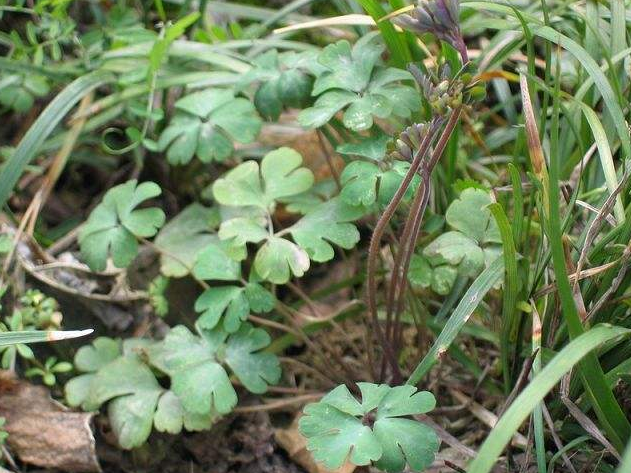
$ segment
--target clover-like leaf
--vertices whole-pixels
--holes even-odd
[[[314,105],[300,112],[298,119],[301,125],[308,128],[315,128],[324,125],[338,112],[348,106],[343,115],[343,122],[346,127],[356,131],[366,130],[372,127],[375,117],[385,119],[391,116],[410,117],[411,111],[420,108],[420,97],[413,87],[400,84],[400,81],[411,80],[412,76],[406,71],[393,68],[387,68],[377,64],[384,47],[374,41],[375,35],[366,35],[351,47],[347,40],[342,40],[323,49],[319,56],[318,61],[324,69],[315,80],[312,95],[319,96]]]
[[[385,206],[392,198],[404,177],[409,167],[409,162],[395,161],[388,169],[382,170],[377,164],[361,161],[353,161],[345,167],[340,177],[341,182],[343,186],[340,196],[345,203],[355,206],[363,205],[368,207],[377,201]],[[408,199],[412,197],[420,181],[420,177],[415,176],[410,186],[405,194],[404,199]]]
[[[447,210],[445,218],[448,224],[456,230],[446,232],[441,234],[424,249],[423,256],[427,258],[432,267],[432,289],[439,294],[446,295],[452,288],[458,273],[466,277],[474,277],[486,266],[501,253],[501,239],[497,225],[490,212],[486,207],[491,203],[491,198],[487,191],[473,187],[467,187],[462,192],[459,198],[453,201]]]
[[[162,252],[160,258],[160,268],[163,275],[170,277],[182,277],[187,275],[193,266],[200,251],[217,240],[210,232],[215,229],[218,224],[218,215],[216,210],[194,202],[183,210],[163,227],[156,237],[154,243]]]
[[[348,142],[340,145],[335,149],[338,153],[346,155],[353,155],[367,158],[373,161],[382,161],[386,155],[388,142],[391,141],[391,137],[382,132],[378,132],[367,137],[364,137],[356,143]]]
[[[376,43],[373,36],[369,35],[362,38],[352,47],[347,40],[341,40],[324,48],[319,56],[318,61],[326,70],[318,76],[314,85],[313,94],[318,95],[329,89],[343,89],[355,92],[361,92],[366,88],[370,80],[373,69],[384,49],[383,45]]]
[[[260,131],[262,122],[251,102],[244,98],[235,98],[232,90],[214,88],[190,94],[178,100],[175,104],[177,112],[167,127],[162,133],[158,142],[159,149],[167,149],[167,158],[171,164],[187,164],[195,154],[202,162],[222,161],[228,158],[234,151],[233,140],[242,143],[252,143]]]
[[[256,82],[260,83],[254,96],[254,104],[261,115],[268,119],[277,120],[284,107],[302,108],[309,101],[313,80],[308,73],[309,68],[308,59],[315,60],[311,51],[299,54],[292,52],[285,52],[279,54],[277,50],[273,49],[266,52],[253,60],[253,67],[243,75],[239,82],[241,86]]]
[[[360,239],[359,233],[354,224],[350,223],[358,219],[366,213],[363,207],[349,205],[339,198],[334,198],[321,204],[304,216],[298,222],[288,229],[296,243],[305,250],[312,260],[318,262],[330,261],[334,255],[334,251],[329,241],[345,249],[351,249]]]
[[[268,210],[274,205],[276,200],[304,192],[312,186],[314,181],[313,173],[308,169],[300,166],[303,160],[300,154],[291,148],[283,147],[266,154],[259,165],[256,161],[248,161],[238,166],[216,181],[213,186],[214,197],[220,203],[227,206],[254,206]]]
[[[490,212],[487,206],[492,202],[489,193],[483,190],[474,188],[468,188],[463,191],[458,199],[454,200],[447,210],[445,217],[448,224],[468,237],[474,239],[478,244],[489,243],[501,243],[501,239],[497,225]]]
[[[450,231],[442,234],[428,245],[422,254],[435,264],[448,263],[454,266],[460,266],[464,275],[473,276],[477,274],[481,269],[484,263],[484,255],[482,250],[476,241],[457,231]]]
[[[27,73],[29,74],[9,74],[0,78],[0,104],[5,107],[13,109],[16,113],[24,113],[31,109],[36,97],[43,97],[49,93],[50,89],[47,78],[37,74]]]
[[[146,200],[158,196],[161,192],[160,187],[152,182],[145,182],[137,185],[137,180],[132,180],[112,188],[105,194],[102,201],[91,213],[87,221],[79,233],[79,242],[83,258],[92,270],[101,271],[105,269],[108,256],[112,257],[114,265],[121,268],[127,266],[136,257],[138,250],[137,236],[144,238],[154,236],[159,228],[164,224],[165,216],[162,210],[154,207],[150,208],[136,209],[137,206]]]
[[[162,342],[149,348],[148,353],[150,363],[171,377],[171,389],[180,399],[184,408],[188,411],[198,414],[208,414],[214,411],[223,414],[230,412],[236,404],[237,396],[226,372],[216,358],[216,353],[225,339],[225,334],[215,343],[191,333],[188,328],[181,326],[173,327]]]
[[[361,403],[350,393],[345,385],[338,386],[318,402],[307,406],[299,424],[300,431],[307,439],[307,447],[312,453],[316,461],[323,462],[328,469],[338,468],[348,459],[357,466],[372,464],[388,472],[400,472],[408,465],[412,471],[421,471],[432,463],[439,446],[439,439],[431,428],[422,423],[405,417],[427,412],[435,407],[435,399],[430,392],[416,392],[416,388],[408,385],[393,387],[368,383],[358,383],[362,398]]]
[[[196,278],[204,280],[232,281],[240,279],[241,274],[241,269],[236,257],[228,243],[221,241],[217,235],[210,235],[205,246],[197,255],[193,269],[193,274]]]
[[[253,329],[250,324],[244,323],[235,334],[230,335],[219,327],[211,331],[199,328],[201,336],[193,334],[185,326],[176,326],[170,331],[162,342],[154,344],[146,350],[150,363],[171,378],[171,390],[180,400],[185,410],[195,415],[225,414],[231,411],[237,403],[237,395],[222,363],[226,363],[245,386],[257,393],[264,392],[267,388],[267,383],[277,382],[280,374],[278,360],[274,355],[256,352],[266,347],[270,340],[265,331],[261,329]],[[257,373],[252,373],[249,369],[255,369]]]
[[[260,394],[266,392],[269,384],[274,384],[279,381],[281,373],[279,361],[277,357],[271,353],[265,353],[260,351],[268,346],[271,340],[266,331],[260,328],[255,328],[249,324],[242,324],[237,332],[229,337],[226,345],[225,356],[225,361],[244,386],[251,392]]]
[[[276,284],[284,284],[288,282],[292,274],[296,277],[302,277],[309,268],[310,264],[308,253],[299,246],[288,240],[277,237],[270,237],[258,251],[254,261],[254,266],[257,273],[264,279]]]
[[[202,328],[209,330],[215,328],[223,315],[223,328],[229,333],[235,333],[251,312],[266,312],[272,309],[274,304],[274,296],[258,283],[250,283],[245,286],[229,286],[213,287],[206,290],[195,302],[195,310],[202,313],[196,323]]]
[[[118,342],[99,337],[92,346],[84,346],[77,352],[75,363],[78,368],[88,372],[69,381],[65,387],[67,401],[72,406],[80,405],[85,410],[92,410],[109,401],[108,411],[112,428],[121,446],[126,449],[134,448],[144,443],[151,431],[154,413],[160,396],[164,391],[157,381],[150,368],[145,365],[135,353],[121,354]]]

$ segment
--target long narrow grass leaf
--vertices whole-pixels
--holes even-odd
[[[65,116],[82,97],[98,87],[113,81],[114,77],[110,72],[96,71],[79,78],[72,82],[46,107],[21,140],[13,153],[0,172],[0,207],[3,207],[24,169],[34,157],[42,144],[58,124],[62,121]]]
[[[606,325],[599,325],[578,337],[563,348],[529,384],[514,401],[497,423],[481,447],[476,457],[467,469],[467,473],[488,473],[512,437],[535,407],[569,370],[593,350],[606,342],[631,335],[631,330],[625,328]]]
[[[443,329],[431,348],[418,365],[407,381],[407,384],[417,385],[423,377],[438,361],[443,353],[444,354],[460,332],[462,328],[477,307],[482,301],[487,292],[499,281],[500,281],[504,271],[504,261],[502,257],[498,257],[478,276],[464,295]]]
[[[24,344],[44,342],[49,342],[81,337],[89,334],[93,332],[92,328],[86,330],[64,331],[25,331],[3,332],[0,333],[0,347],[18,344]]]

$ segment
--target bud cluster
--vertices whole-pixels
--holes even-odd
[[[432,125],[428,123],[416,123],[407,127],[399,136],[395,143],[395,149],[392,153],[392,156],[396,159],[400,160],[411,161],[415,152],[420,148],[421,143],[430,131]]]
[[[461,53],[464,63],[468,60],[466,49],[463,38],[461,34],[459,22],[459,9],[458,0],[419,0],[416,7],[407,13],[394,17],[393,22],[403,28],[414,32],[418,34],[429,33],[433,34],[438,38],[448,43]]]
[[[412,65],[409,69],[419,86],[427,101],[435,114],[442,116],[448,112],[464,104],[470,103],[471,101],[482,100],[486,94],[484,86],[474,81],[472,75],[466,71],[453,78],[450,77],[450,71],[448,66],[444,66],[439,73],[438,79],[434,81],[431,77],[423,73],[416,67]]]

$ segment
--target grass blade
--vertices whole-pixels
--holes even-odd
[[[614,339],[631,335],[631,330],[619,327],[604,325],[599,325],[578,337],[563,348],[530,383],[514,401],[493,429],[481,447],[476,457],[467,469],[468,473],[489,473],[503,450],[514,434],[533,410],[543,399],[548,392],[558,383],[561,378],[594,349]]]
[[[26,331],[4,332],[0,333],[0,347],[11,345],[44,342],[49,342],[81,337],[92,333],[93,329],[89,329],[85,330],[65,331]]]
[[[501,204],[494,203],[488,206],[498,225],[503,245],[503,254],[505,270],[505,276],[502,311],[502,329],[500,339],[500,347],[502,362],[502,367],[506,392],[510,392],[512,385],[511,368],[514,355],[521,351],[521,344],[518,338],[519,317],[516,308],[519,285],[517,266],[517,257],[511,225]]]
[[[403,68],[412,60],[411,54],[407,44],[404,40],[403,36],[397,33],[392,24],[388,21],[379,21],[388,14],[377,0],[357,0],[362,7],[375,21],[391,54],[393,63],[398,67]]]
[[[498,257],[477,277],[463,297],[451,316],[432,347],[418,365],[407,381],[407,384],[417,385],[423,377],[438,361],[443,353],[445,353],[475,309],[483,299],[487,292],[499,281],[500,281],[504,271],[504,261],[502,257]]]
[[[558,151],[559,131],[560,83],[557,81],[554,97],[554,105],[550,136],[549,208],[548,215],[548,233],[554,271],[556,276],[558,292],[563,316],[571,339],[575,339],[585,332],[582,321],[579,315],[570,283],[565,258],[565,253],[561,223],[560,202],[562,198],[560,194],[560,180],[561,158]],[[595,412],[604,429],[607,433],[611,442],[617,449],[621,450],[631,434],[631,427],[607,383],[601,366],[597,356],[589,354],[579,365],[585,391],[591,400]]]
[[[0,209],[5,204],[24,169],[34,157],[45,140],[77,102],[90,92],[100,86],[114,81],[114,77],[111,73],[102,71],[95,71],[77,79],[64,88],[44,110],[23,137],[13,153],[0,172]]]

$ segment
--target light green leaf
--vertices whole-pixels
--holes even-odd
[[[332,260],[335,251],[329,242],[333,243],[345,249],[351,249],[359,240],[359,233],[356,227],[351,222],[357,220],[366,213],[362,207],[348,205],[339,198],[334,198],[321,204],[302,218],[289,229],[294,240],[309,256],[313,261],[322,262]]]
[[[490,242],[501,243],[501,238],[495,221],[491,216],[490,210],[486,207],[492,202],[489,193],[479,189],[471,188],[467,188],[461,193],[460,197],[452,202],[446,213],[446,219],[448,224],[468,237],[473,239],[480,244]]]
[[[156,234],[157,230],[163,225],[165,218],[164,212],[158,208],[152,208],[136,209],[137,206],[146,200],[158,196],[161,192],[159,186],[152,182],[145,182],[138,185],[136,180],[132,180],[112,188],[105,194],[102,202],[92,211],[86,223],[82,228],[79,234],[79,242],[83,257],[92,270],[101,271],[105,269],[108,256],[111,256],[115,266],[120,267],[126,267],[137,254],[138,248],[136,237],[150,237]]]
[[[432,283],[433,270],[426,258],[419,254],[416,253],[411,256],[409,271],[408,272],[408,279],[413,286],[423,288],[428,288]]]
[[[222,241],[215,235],[211,235],[210,242],[206,244],[205,248],[198,253],[193,269],[193,274],[196,278],[204,280],[231,281],[240,279],[241,273],[240,264],[233,258],[228,243]]]
[[[216,417],[212,413],[204,415],[190,413],[184,409],[179,398],[172,391],[167,391],[159,399],[154,418],[154,425],[157,431],[173,434],[179,434],[184,426],[189,431],[197,431],[210,429]]]
[[[357,94],[349,91],[341,90],[331,90],[318,97],[313,106],[305,109],[300,112],[297,118],[300,125],[306,128],[317,128],[322,126],[328,122],[333,116],[347,105],[357,99]]]
[[[213,344],[208,339],[196,336],[183,326],[176,326],[170,330],[163,342],[150,347],[147,351],[150,363],[171,377],[171,389],[181,401],[184,408],[192,413],[203,415],[207,415],[214,411],[223,414],[230,412],[237,403],[237,396],[225,370],[216,359],[216,353],[224,339],[225,335],[219,339],[219,343]]]
[[[214,198],[220,203],[227,206],[254,206],[268,210],[273,207],[277,199],[299,194],[309,189],[313,184],[314,179],[312,171],[300,166],[303,158],[294,149],[283,147],[271,152],[264,156],[259,169],[259,164],[255,161],[249,161],[238,166],[216,181],[213,187]]]
[[[260,131],[262,123],[251,102],[243,98],[235,98],[232,90],[209,89],[190,94],[178,100],[175,105],[178,112],[159,138],[158,147],[163,150],[168,148],[167,157],[171,164],[187,164],[195,154],[203,162],[222,161],[228,158],[234,150],[233,141],[247,144],[254,141]]]
[[[225,354],[225,361],[246,388],[253,393],[263,393],[267,391],[268,385],[277,383],[281,375],[280,365],[277,357],[270,353],[259,352],[270,344],[271,340],[268,334],[262,329],[254,327],[247,323],[241,325],[240,330],[228,338]]]
[[[484,254],[482,250],[474,240],[457,231],[450,231],[440,235],[434,240],[424,249],[423,254],[432,264],[437,265],[444,263],[448,263],[454,266],[460,266],[463,275],[470,276],[474,276],[480,271],[484,264]]]
[[[160,257],[161,273],[169,277],[182,277],[187,275],[193,266],[201,250],[217,239],[209,233],[217,227],[217,211],[197,203],[193,203],[187,207],[165,225],[160,231],[154,241],[155,245],[163,251]]]
[[[288,282],[292,274],[296,277],[302,277],[309,268],[310,264],[309,259],[309,255],[301,248],[297,245],[285,239],[276,237],[270,237],[262,247],[257,252],[254,262],[254,266],[257,273],[264,279],[276,284],[284,284]]]
[[[386,155],[388,142],[391,141],[391,137],[381,132],[364,138],[356,143],[342,143],[335,149],[338,153],[346,155],[353,155],[367,158],[376,161],[382,161]]]
[[[342,89],[359,92],[366,88],[370,79],[372,71],[384,49],[382,45],[377,44],[373,41],[358,41],[352,49],[350,43],[346,40],[341,40],[324,48],[318,58],[318,62],[327,69],[315,80],[312,95],[318,95],[329,89]]]
[[[243,287],[233,286],[222,286],[207,289],[195,302],[195,310],[201,313],[197,323],[201,328],[211,330],[218,324],[221,317],[225,311],[225,317],[223,322],[223,326],[226,331],[230,333],[235,332],[240,326],[242,321],[246,320],[249,314],[250,306]]]
[[[430,465],[439,446],[439,439],[431,428],[419,422],[402,417],[428,412],[435,407],[435,399],[430,392],[417,392],[414,386],[401,386],[393,387],[368,383],[358,383],[362,398],[361,403],[354,398],[345,385],[338,386],[318,402],[307,406],[299,423],[300,432],[307,438],[307,447],[312,453],[316,461],[323,462],[328,469],[339,468],[348,457],[353,464],[360,466],[372,464],[388,472],[401,472],[407,464],[414,471],[420,471]]]

